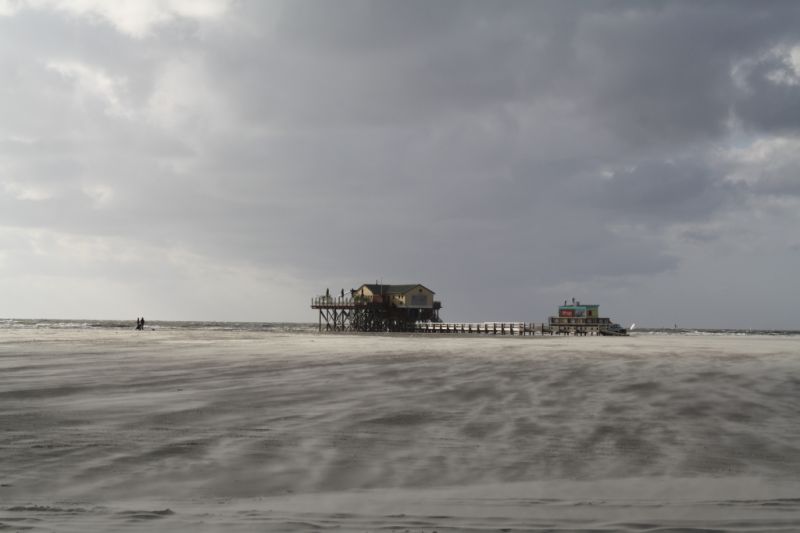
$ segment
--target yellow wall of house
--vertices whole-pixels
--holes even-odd
[[[406,293],[398,294],[394,294],[390,295],[392,303],[398,307],[423,308],[433,308],[434,293],[431,291],[421,286],[417,286]],[[365,284],[358,288],[354,294],[356,297],[361,296],[372,299],[373,294]]]
[[[366,285],[363,285],[357,289],[354,295],[362,296],[367,297],[371,297],[373,294]]]
[[[402,295],[402,303],[398,303],[398,306],[417,308],[433,308],[433,299],[434,293],[421,286],[418,286]]]

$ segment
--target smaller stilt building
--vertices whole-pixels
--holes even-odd
[[[549,316],[549,327],[555,334],[580,335],[593,335],[624,334],[620,332],[621,328],[617,324],[613,324],[610,318],[599,316],[599,305],[593,304],[583,304],[573,299],[571,305],[566,302],[558,308],[558,316]]]
[[[331,295],[328,289],[325,295],[312,298],[311,307],[319,311],[319,331],[377,332],[407,332],[415,330],[415,324],[420,321],[440,322],[439,313],[442,303],[434,299],[435,293],[421,284],[398,284],[362,284],[358,289],[351,289],[347,295],[343,289],[339,296]]]

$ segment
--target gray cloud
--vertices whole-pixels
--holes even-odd
[[[775,261],[774,283],[790,284],[797,254],[771,236],[796,225],[798,105],[793,58],[800,15],[794,2],[537,2],[253,2],[222,3],[205,16],[169,11],[161,22],[126,21],[121,14],[24,8],[0,20],[0,61],[6,82],[0,88],[0,270],[5,279],[41,292],[61,290],[52,279],[102,279],[97,290],[136,288],[136,305],[152,305],[151,316],[267,320],[311,320],[306,298],[327,286],[350,286],[377,278],[395,282],[423,281],[445,298],[445,318],[541,320],[562,296],[608,301],[621,306],[638,291],[654,301],[645,315],[671,324],[674,311],[659,313],[659,297],[671,302],[716,269],[752,268],[756,257]],[[96,303],[85,311],[69,305],[65,288],[58,308],[33,310],[18,297],[3,299],[0,315],[140,314]],[[217,287],[198,301],[188,280]],[[728,326],[740,325],[748,317],[731,313]],[[739,246],[736,233],[746,232],[751,247]],[[275,293],[262,303],[245,295]],[[136,272],[159,283],[141,285]],[[712,324],[699,313],[696,325]]]
[[[595,207],[610,210],[619,217],[660,224],[674,222],[708,218],[718,209],[736,201],[737,188],[723,180],[717,169],[701,161],[681,160],[677,161],[645,161],[635,166],[621,169],[606,176],[596,177],[591,184],[582,183],[583,192],[590,196],[585,200]]]
[[[741,75],[742,86],[735,101],[737,115],[747,126],[766,132],[797,134],[800,126],[800,81],[797,77],[800,73],[794,69],[800,69],[800,63],[796,67],[786,63],[786,54],[769,54],[752,64],[743,65]]]

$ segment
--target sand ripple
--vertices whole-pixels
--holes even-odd
[[[339,529],[544,530],[557,527],[615,531],[690,530],[698,524],[707,529],[777,530],[800,518],[796,480],[800,479],[800,367],[796,338],[647,336],[628,339],[556,339],[330,336],[299,334],[184,331],[137,335],[131,332],[35,331],[0,341],[0,529],[112,530],[115,524],[169,523],[168,529],[246,530],[259,524],[279,530]]]

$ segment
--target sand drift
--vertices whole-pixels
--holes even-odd
[[[341,530],[533,531],[550,529],[635,531],[698,527],[770,532],[800,523],[800,362],[796,337],[702,337],[653,335],[624,338],[456,338],[421,336],[348,336],[191,330],[158,332],[9,330],[0,332],[0,528],[95,532],[121,528],[180,531]]]

